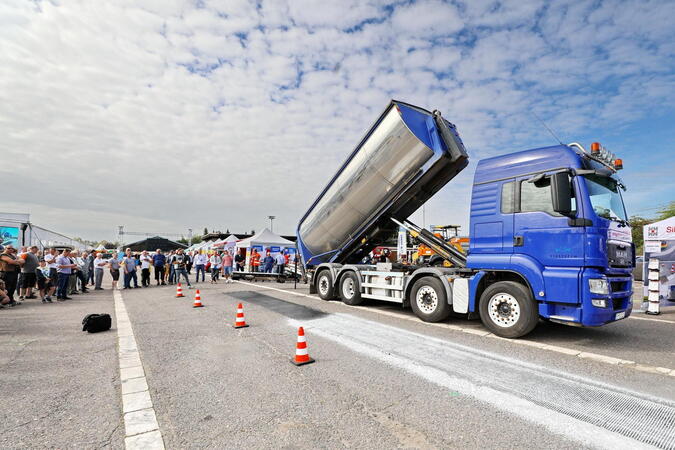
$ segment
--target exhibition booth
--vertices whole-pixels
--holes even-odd
[[[644,256],[643,279],[645,280],[644,293],[645,298],[649,295],[648,284],[651,276],[654,282],[658,281],[658,296],[662,306],[672,305],[675,300],[675,216],[650,224],[644,226]],[[658,260],[658,273],[655,266],[652,270],[653,275],[648,273],[649,260]]]

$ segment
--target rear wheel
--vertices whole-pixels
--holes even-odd
[[[317,291],[321,299],[325,300],[329,300],[333,299],[335,295],[334,288],[331,275],[328,270],[322,270],[318,275],[316,285]]]
[[[502,281],[489,286],[481,295],[479,307],[480,316],[483,323],[488,329],[496,335],[507,338],[514,338],[521,337],[529,333],[536,327],[539,318],[537,305],[533,298],[529,288],[520,283],[509,281]]]
[[[426,322],[438,322],[447,318],[451,311],[448,303],[445,289],[441,281],[434,277],[425,276],[416,281],[412,287],[410,303],[415,315],[422,320]]]
[[[341,278],[339,292],[343,303],[354,306],[362,303],[363,301],[359,287],[357,275],[353,272],[348,272]]]

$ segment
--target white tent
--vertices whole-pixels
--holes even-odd
[[[247,269],[249,266],[251,250],[255,249],[264,256],[266,249],[270,249],[273,255],[281,251],[285,248],[291,248],[295,246],[295,243],[282,237],[265,228],[265,229],[249,238],[236,242],[236,247],[237,251],[242,248],[246,249],[246,260],[245,262]]]
[[[665,299],[674,299],[670,301],[675,301],[675,216],[650,224],[645,225],[643,229],[644,243],[644,254],[643,277],[645,281],[644,286],[644,295],[648,297],[648,285],[647,270],[649,259],[655,259],[659,261],[659,296],[663,301],[663,305],[666,305]]]
[[[274,233],[267,228],[249,238],[242,240],[236,243],[237,248],[249,248],[253,246],[263,246],[263,249],[269,247],[291,247],[295,245],[292,241],[286,239]]]

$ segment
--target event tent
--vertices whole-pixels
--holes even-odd
[[[183,244],[176,242],[157,236],[151,237],[144,240],[125,245],[124,248],[129,248],[133,251],[144,251],[142,250],[155,251],[156,249],[160,249],[163,251],[167,251],[179,249],[185,249],[187,246]]]
[[[255,249],[264,256],[266,249],[270,249],[273,255],[285,249],[291,249],[294,253],[295,247],[295,243],[280,236],[265,228],[265,229],[249,238],[236,242],[235,246],[238,252],[242,249],[245,249],[246,253],[246,257],[245,264],[248,269],[250,261],[250,256],[252,249]]]
[[[251,237],[237,242],[236,247],[239,248],[248,248],[262,246],[263,248],[280,247],[284,248],[289,247],[293,247],[296,245],[291,241],[286,239],[274,233],[267,228]]]

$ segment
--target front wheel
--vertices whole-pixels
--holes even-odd
[[[324,300],[330,300],[334,298],[334,288],[332,278],[328,270],[322,270],[319,274],[317,278],[316,287],[320,298]]]
[[[520,283],[509,281],[501,281],[489,286],[481,295],[479,306],[481,321],[491,332],[498,336],[508,338],[519,338],[529,333],[536,327],[539,318],[537,305],[529,289]]]
[[[359,287],[357,275],[353,272],[347,272],[342,278],[340,282],[340,296],[344,304],[353,306],[361,304],[363,301]]]
[[[411,292],[411,299],[410,301],[413,311],[417,317],[426,322],[438,322],[447,318],[451,311],[448,303],[445,289],[441,281],[434,277],[426,276],[416,281],[413,285]]]

